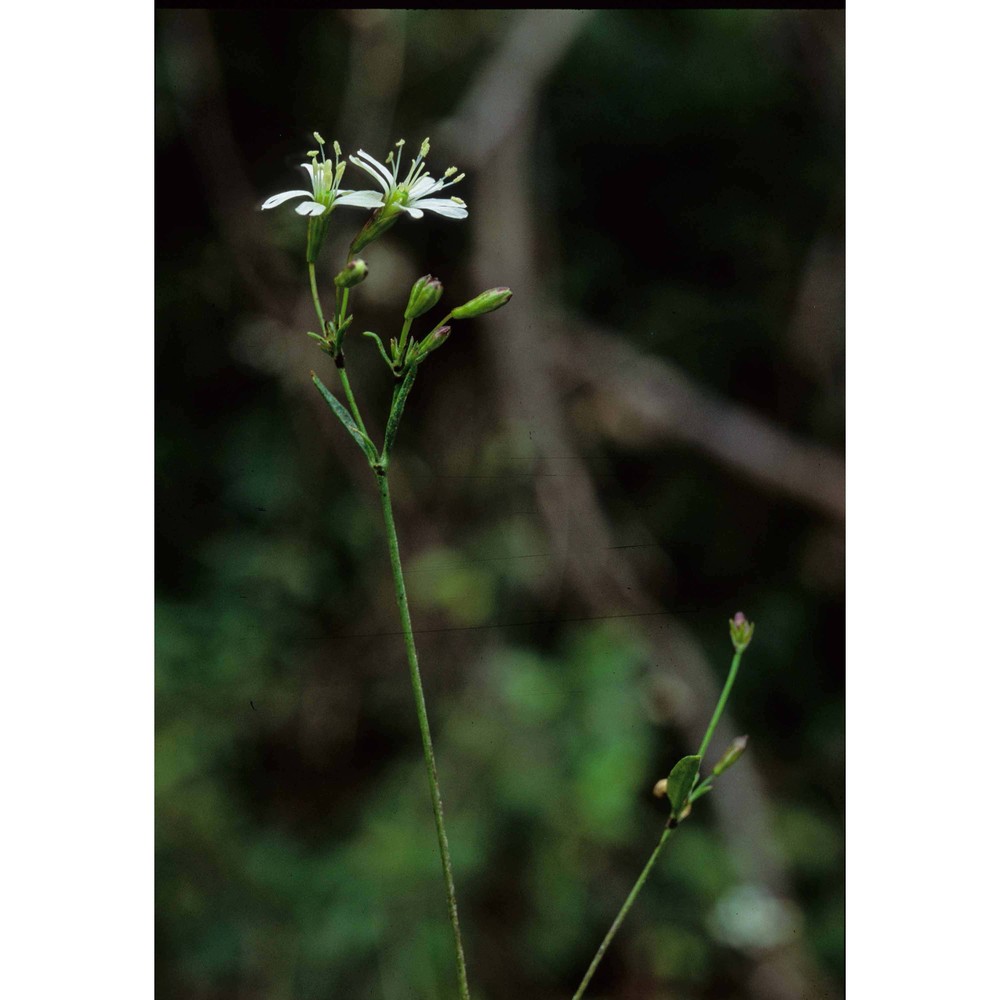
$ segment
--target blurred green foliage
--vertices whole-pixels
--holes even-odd
[[[456,990],[432,819],[377,506],[329,428],[318,426],[304,365],[297,396],[265,358],[253,331],[270,329],[240,267],[253,248],[234,240],[217,211],[212,164],[225,153],[221,120],[234,130],[256,198],[280,191],[311,129],[333,133],[364,18],[399,40],[406,55],[387,135],[420,138],[445,117],[517,18],[515,11],[159,13],[157,36],[157,990],[165,998],[449,998]],[[481,998],[569,996],[658,836],[666,811],[648,792],[687,747],[677,726],[654,709],[656,690],[671,690],[671,666],[652,655],[646,622],[589,621],[571,595],[542,592],[537,583],[559,559],[538,520],[529,468],[511,473],[509,442],[485,410],[490,376],[471,334],[453,338],[408,408],[398,459],[399,527],[426,680],[474,991]],[[538,102],[534,196],[547,207],[547,293],[793,432],[840,451],[843,434],[842,338],[818,361],[806,361],[788,331],[811,252],[843,237],[842,15],[835,12],[597,11],[547,82]],[[671,843],[587,995],[676,998],[752,997],[749,972],[769,935],[789,930],[829,989],[843,989],[843,615],[841,526],[680,446],[638,450],[606,442],[587,456],[620,541],[648,541],[647,583],[701,642],[722,681],[729,655],[726,619],[740,606],[759,624],[729,710],[750,738],[773,816],[775,845],[791,879],[786,910],[749,902],[740,861],[715,819],[711,797]],[[468,232],[447,223],[396,230],[379,260],[401,253],[414,266],[468,292]],[[300,290],[301,219],[271,213],[272,287]],[[197,95],[207,78],[218,89],[216,102]],[[338,137],[346,147],[366,144],[365,134]],[[383,378],[372,366],[355,387]]]

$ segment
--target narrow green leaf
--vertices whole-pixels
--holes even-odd
[[[317,376],[313,372],[312,380],[331,409],[364,452],[371,462],[376,460],[376,452],[373,444],[360,430],[349,412],[332,394]]]
[[[682,758],[675,764],[668,777],[667,791],[675,816],[679,817],[686,804],[697,779],[702,758],[697,755],[690,755]]]
[[[387,461],[394,443],[405,403],[415,380],[417,368],[414,364],[407,372],[402,382],[394,392],[390,413],[387,423],[384,448],[383,449],[383,461]]]

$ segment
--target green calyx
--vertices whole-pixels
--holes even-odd
[[[511,299],[512,291],[506,287],[497,287],[483,292],[463,305],[454,310],[452,314],[455,319],[466,319],[476,317],[496,310],[504,306]]]
[[[428,274],[418,279],[412,287],[404,316],[408,320],[416,319],[430,310],[439,302],[443,293],[443,286],[439,280]]]

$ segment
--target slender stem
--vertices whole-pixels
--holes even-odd
[[[370,439],[352,391],[346,369],[341,363],[337,367],[348,404],[355,421],[362,433]]]
[[[742,653],[737,651],[733,657],[728,677],[720,696],[713,715],[705,734],[698,752],[699,756],[703,757],[706,751],[723,712],[738,671],[741,659]]]
[[[315,266],[314,262],[308,262],[311,291],[314,305],[320,324],[320,333],[323,338],[327,336],[326,324],[322,308],[320,301],[316,279]]]
[[[343,290],[338,326],[342,327],[346,317],[349,294],[350,294],[350,289],[345,287]]]
[[[396,357],[397,363],[405,359],[405,349],[408,336],[413,320],[405,317],[398,341],[397,355]]]
[[[430,731],[401,564],[398,542],[392,510],[387,472],[376,475],[383,511],[398,608],[402,626],[430,789],[446,890],[447,904],[454,937],[460,993],[462,1000],[469,1000],[470,996],[464,957],[450,854],[445,830],[443,809]]]
[[[673,831],[672,827],[666,826],[660,839],[597,951],[572,1000],[580,1000],[604,955],[646,881],[663,846]]]
[[[449,312],[445,317],[436,324],[434,328],[431,332],[432,334],[438,330],[445,326],[452,317],[452,312]]]

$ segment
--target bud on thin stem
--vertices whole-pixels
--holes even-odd
[[[733,619],[730,619],[730,634],[734,649],[738,653],[744,652],[749,645],[752,638],[754,628],[754,624],[748,621],[743,612],[737,612]]]
[[[416,358],[418,361],[422,360],[431,352],[442,346],[450,334],[451,330],[451,326],[445,326],[436,329],[421,341]]]
[[[405,319],[412,320],[426,313],[437,304],[443,293],[443,286],[439,280],[428,274],[418,279],[412,287],[407,306],[404,315]]]
[[[718,776],[735,764],[745,751],[748,743],[748,737],[745,735],[735,738],[712,770],[713,775]]]
[[[454,310],[452,314],[455,319],[468,319],[494,311],[502,307],[510,300],[512,293],[508,287],[497,287],[483,292],[468,302]]]
[[[336,285],[341,288],[350,288],[364,281],[368,274],[368,267],[364,260],[359,258],[355,258],[348,263],[344,269],[337,274],[334,280]]]

